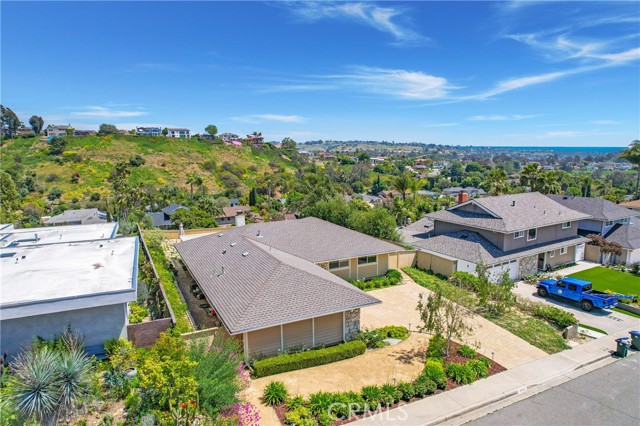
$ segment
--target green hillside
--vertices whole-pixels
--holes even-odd
[[[202,177],[206,193],[215,193],[231,186],[244,192],[255,186],[257,178],[272,173],[292,172],[294,168],[291,162],[280,150],[269,145],[259,149],[249,146],[227,146],[194,139],[187,140],[125,135],[66,138],[67,143],[62,155],[49,155],[49,142],[44,138],[28,138],[3,141],[1,170],[9,172],[17,183],[31,172],[35,172],[34,192],[26,195],[25,200],[42,203],[52,188],[59,188],[62,192],[61,203],[77,202],[82,205],[89,201],[92,194],[100,194],[102,199],[109,194],[110,186],[107,180],[116,163],[120,161],[127,161],[136,156],[144,158],[144,164],[138,167],[131,167],[130,183],[153,188],[174,187],[189,189],[188,175],[194,173]]]

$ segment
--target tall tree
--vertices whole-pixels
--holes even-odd
[[[20,121],[16,114],[9,108],[6,108],[2,105],[0,105],[0,121],[5,128],[7,132],[9,137],[13,137],[17,129],[20,125]]]
[[[402,199],[404,202],[406,199],[406,193],[411,190],[414,185],[415,179],[411,173],[407,171],[403,172],[393,180],[393,185],[394,189],[395,189],[401,193]]]
[[[621,152],[620,158],[627,160],[635,166],[637,170],[637,177],[635,195],[635,199],[640,199],[640,140],[635,140],[629,145],[630,146]]]
[[[200,176],[195,173],[190,173],[187,178],[187,182],[190,186],[190,195],[192,200],[193,198],[193,193],[194,185],[199,187],[203,185],[203,180]]]
[[[537,190],[545,194],[557,194],[561,192],[561,185],[558,179],[557,174],[553,171],[549,171],[541,174],[539,180],[540,181],[539,186]]]
[[[287,137],[282,140],[281,144],[281,148],[286,151],[295,151],[296,149],[296,142],[292,139],[288,137]]]
[[[520,184],[523,186],[529,186],[531,189],[531,191],[539,191],[540,189],[542,171],[543,171],[542,167],[537,163],[529,163],[522,168],[520,172]]]
[[[17,218],[17,210],[20,208],[19,195],[13,180],[9,174],[5,172],[0,172],[0,223],[13,223]]]
[[[44,125],[44,121],[42,117],[34,115],[29,119],[29,124],[30,124],[35,134],[38,135],[42,130]]]
[[[485,177],[485,179],[482,185],[490,194],[494,195],[498,195],[506,193],[509,191],[509,182],[508,177],[505,171],[499,168],[495,168],[490,170]]]
[[[163,128],[161,132],[162,132],[162,135],[166,137],[168,134],[168,128],[164,127],[166,128]]]
[[[211,124],[207,126],[206,125],[205,130],[206,132],[213,137],[215,137],[218,132],[217,126]]]
[[[104,123],[99,126],[99,134],[102,135],[116,134],[117,133],[117,129],[116,125]]]

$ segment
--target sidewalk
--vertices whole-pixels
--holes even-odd
[[[535,389],[545,384],[565,376],[569,377],[574,371],[600,361],[615,362],[610,352],[615,350],[614,336],[605,336],[577,347],[524,364],[469,385],[464,386],[385,412],[351,423],[356,426],[377,425],[428,426],[438,424],[507,398],[526,393],[534,393]],[[624,335],[621,330],[620,335]]]

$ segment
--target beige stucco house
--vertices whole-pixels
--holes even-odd
[[[389,268],[396,268],[403,248],[316,218],[310,217],[298,220],[251,224],[176,244],[176,248],[190,273],[230,335],[242,337],[246,357],[274,355],[295,347],[303,346],[309,348],[352,340],[360,329],[360,310],[381,301],[348,283],[347,279],[361,279],[385,274]]]

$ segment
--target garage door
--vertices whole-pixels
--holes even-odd
[[[509,272],[509,277],[514,280],[518,279],[518,260],[512,260],[512,261],[499,264],[492,265],[488,270],[491,281],[497,281],[502,273],[506,270]]]

